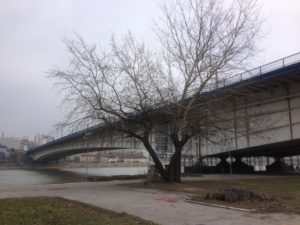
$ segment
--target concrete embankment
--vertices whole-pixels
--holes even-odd
[[[45,164],[36,164],[16,165],[0,165],[0,169],[61,169],[80,168],[84,168],[88,167],[93,168],[107,168],[126,167],[148,167],[148,163],[49,163]]]
[[[95,168],[106,168],[125,167],[146,167],[149,165],[146,163],[59,163],[57,164],[36,164],[32,166],[35,168],[41,168],[39,169],[48,168],[58,169],[69,168],[84,168],[88,167]]]

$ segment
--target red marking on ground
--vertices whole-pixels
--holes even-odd
[[[170,203],[176,203],[177,201],[177,200],[173,198],[161,197],[159,198],[155,198],[153,199],[158,200]]]

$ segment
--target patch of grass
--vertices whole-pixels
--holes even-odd
[[[187,181],[180,184],[156,183],[151,183],[146,186],[142,184],[136,185],[134,187],[139,187],[162,190],[164,191],[179,192],[187,193],[191,200],[199,201],[236,207],[251,209],[257,209],[263,212],[274,212],[293,213],[300,214],[300,176],[281,176],[279,177],[265,177],[246,179],[213,180],[209,181],[205,180],[201,181]],[[229,188],[240,188],[250,190],[262,194],[268,198],[268,201],[249,201],[229,202],[213,200],[207,200],[205,197],[207,193],[216,192],[221,192]]]
[[[81,203],[60,198],[40,197],[35,197],[31,198],[16,198],[0,199],[0,224],[3,225],[155,225],[155,223],[148,221],[123,213],[118,213],[87,205]]]

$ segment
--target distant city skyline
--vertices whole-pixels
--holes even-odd
[[[119,35],[129,30],[139,37],[151,41],[153,37],[151,28],[153,19],[159,19],[159,12],[158,1],[148,0],[132,0],[124,1],[120,0],[106,1],[88,0],[90,1],[68,0],[64,1],[52,0],[41,1],[37,0],[12,0],[0,2],[0,27],[1,31],[0,46],[0,132],[5,132],[6,136],[28,137],[31,141],[38,132],[58,137],[62,134],[53,132],[55,123],[63,119],[64,112],[59,107],[61,99],[52,88],[52,81],[47,78],[47,71],[55,66],[66,68],[68,64],[68,54],[62,41],[65,37],[70,38],[74,37],[74,30],[89,42],[94,42],[104,46],[112,32]],[[300,2],[296,0],[283,1],[261,0],[262,6],[262,11],[266,18],[266,22],[263,28],[266,36],[258,45],[263,49],[258,58],[256,66],[264,64],[300,51],[300,31],[298,21],[300,21]]]
[[[39,133],[36,134],[33,139],[31,139],[25,136],[21,137],[10,135],[10,136],[5,134],[4,132],[1,132],[0,141],[0,145],[5,146],[10,149],[25,151],[29,150],[31,148],[36,146],[45,144],[54,140],[54,137],[47,135]]]

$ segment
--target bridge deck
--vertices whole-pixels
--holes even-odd
[[[218,80],[217,82],[209,84],[203,91],[201,96],[208,98],[214,95],[223,94],[228,92],[238,93],[234,96],[239,97],[238,90],[242,93],[248,94],[251,91],[257,93],[260,91],[275,89],[284,83],[300,83],[300,53],[284,58],[268,64],[237,75]],[[88,144],[86,143],[94,141],[104,134],[109,135],[109,127],[103,123],[65,136],[57,139],[44,145],[38,146],[27,151],[27,155],[36,160],[40,157],[46,157],[54,154],[59,155],[67,150],[71,152],[79,152],[78,149],[82,150]],[[300,154],[300,142],[298,138],[293,140],[274,143],[252,147],[248,147],[244,149],[229,151],[234,156],[272,156],[276,157]],[[132,141],[130,146],[117,145],[116,141],[112,138],[110,138],[109,144],[95,145],[93,146],[98,146],[97,150],[113,148],[129,148],[136,149],[135,141]],[[228,155],[228,151],[208,156],[207,157],[214,156],[218,157]],[[294,129],[298,129],[300,122],[296,121],[298,127]],[[297,113],[295,106],[294,113]],[[103,137],[103,143],[106,143]],[[293,124],[290,124],[291,129]],[[231,146],[227,149],[232,149]],[[299,94],[297,91],[297,97]],[[125,143],[129,143],[127,140]],[[289,106],[290,113],[291,110]]]
[[[285,141],[280,142],[267,144],[263,145],[250,147],[241,149],[223,152],[204,156],[203,158],[213,158],[211,157],[219,158],[228,157],[229,155],[233,157],[241,158],[246,157],[270,157],[279,158],[300,155],[300,139],[295,139],[291,140]]]

